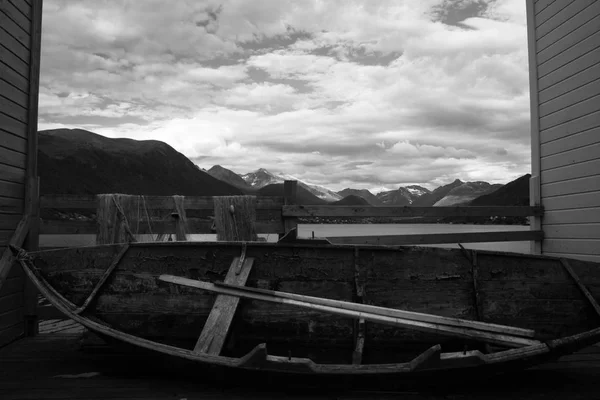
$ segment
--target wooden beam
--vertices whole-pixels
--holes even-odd
[[[352,356],[352,363],[358,365],[362,363],[362,359],[365,341],[366,322],[364,319],[360,319],[355,322],[354,328],[355,332],[355,347]],[[361,304],[364,303],[365,291],[364,279],[359,261],[359,248],[354,248],[354,275],[356,295],[356,302]]]
[[[56,195],[45,195],[41,196],[41,208],[66,209],[97,209],[97,195],[74,195],[58,194]],[[214,210],[214,200],[212,196],[184,196],[183,205],[186,211],[197,210]],[[173,196],[143,196],[146,208],[150,210],[159,210],[172,211],[174,206],[173,200]],[[271,196],[257,196],[255,208],[258,210],[271,210],[280,213],[283,202],[283,197]]]
[[[41,221],[40,233],[49,235],[76,234],[97,234],[97,223],[93,220],[84,221],[74,220],[60,220],[46,219]],[[152,221],[150,227],[145,223],[141,221],[138,228],[135,232],[139,234],[160,233],[169,233],[174,232],[177,228],[177,223],[175,219],[170,220]],[[212,222],[204,219],[196,218],[187,218],[186,223],[186,234],[215,233],[211,230]],[[262,221],[258,220],[255,227],[257,233],[279,233],[283,232],[283,227],[281,221]]]
[[[241,291],[302,301],[325,306],[339,307],[359,312],[365,312],[385,316],[424,322],[428,322],[462,328],[474,329],[492,332],[533,338],[535,335],[535,331],[528,329],[455,318],[395,309],[371,305],[303,295],[292,293],[276,291],[251,287],[241,287],[215,281],[214,286],[234,289],[238,289]]]
[[[292,181],[286,180],[284,183],[284,209],[286,206],[293,207],[297,202],[297,181]],[[287,240],[293,240],[297,238],[297,231],[298,225],[297,216],[290,215],[286,216],[282,214],[284,222],[284,226],[285,236],[288,236]]]
[[[9,242],[9,245],[20,247],[27,236],[30,226],[30,219],[29,215],[25,215],[21,220],[15,230],[12,237]],[[11,251],[8,247],[3,251],[0,261],[0,289],[1,289],[8,276],[12,266],[15,260]]]
[[[215,207],[214,212],[215,218],[214,222],[216,226],[218,241],[257,241],[256,228],[256,210],[254,206],[256,202],[256,196],[219,196],[214,198]]]
[[[519,216],[523,217],[534,215],[542,215],[544,210],[540,207],[518,206],[475,206],[453,207],[412,207],[406,206],[402,207],[392,206],[340,206],[318,205],[289,205],[287,204],[282,207],[282,215],[284,218],[291,217],[451,217],[464,217]]]
[[[540,179],[541,171],[541,142],[539,124],[539,96],[538,63],[537,49],[536,28],[535,5],[531,1],[526,1],[526,17],[527,23],[528,53],[530,112],[531,159],[531,175],[529,183],[530,193],[530,206],[541,206],[541,183]],[[542,230],[542,220],[540,215],[534,215],[530,222],[530,226],[532,230]],[[541,254],[542,250],[542,239],[531,241],[531,252],[535,254]]]
[[[92,291],[81,306],[74,310],[75,314],[79,314],[86,310],[89,305],[94,299],[99,291],[103,286],[116,268],[129,248],[129,244],[124,244],[109,266],[103,274]]]
[[[560,261],[562,265],[574,281],[579,289],[583,294],[589,302],[594,309],[597,315],[600,316],[600,306],[584,284],[581,281],[566,259],[560,257]]]
[[[219,355],[224,345],[240,299],[241,298],[222,294],[218,294],[212,309],[194,348],[194,353],[205,353],[215,355]],[[245,285],[255,259],[251,258],[244,259],[244,254],[241,256],[234,259],[225,278],[226,282],[237,285]],[[239,269],[241,263],[241,271]]]
[[[39,209],[39,177],[28,177],[27,202],[31,220],[30,227],[26,238],[24,242],[24,247],[29,251],[35,251],[39,250],[39,230],[40,226]],[[38,290],[30,279],[25,279],[24,290],[24,334],[29,337],[38,335],[39,321],[37,314],[38,298]]]
[[[390,246],[403,245],[435,244],[450,243],[498,242],[540,240],[543,236],[543,231],[499,231],[497,232],[476,232],[454,233],[426,234],[394,235],[372,236],[327,237],[328,240],[334,244],[350,244],[354,245],[363,244],[386,245]]]
[[[413,320],[352,309],[352,306],[367,307],[373,307],[347,302],[337,301],[339,306],[317,304],[314,297],[297,295],[303,300],[294,299],[283,297],[294,294],[271,291],[272,295],[260,289],[241,287],[235,287],[225,284],[218,285],[213,283],[195,280],[169,275],[161,275],[158,280],[228,295],[275,303],[295,306],[356,319],[363,318],[367,321],[406,328],[410,328],[421,331],[474,340],[478,340],[510,347],[518,347],[539,344],[539,341],[527,338],[462,327],[458,327],[446,325]],[[398,310],[388,309],[390,313]],[[490,325],[479,322],[476,324]],[[509,329],[520,329],[509,327]]]

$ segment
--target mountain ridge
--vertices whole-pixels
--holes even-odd
[[[157,195],[235,195],[244,194],[241,190],[213,177],[202,171],[184,155],[180,153],[164,142],[152,140],[144,141],[123,138],[113,139],[86,130],[56,129],[38,131],[38,173],[40,177],[40,194],[94,194],[111,193]]]

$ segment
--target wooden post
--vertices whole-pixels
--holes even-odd
[[[539,100],[537,43],[535,29],[535,15],[534,2],[526,1],[526,8],[527,28],[529,63],[530,114],[531,156],[530,200],[530,206],[539,206],[543,204],[541,197],[541,142],[539,124]],[[542,230],[542,222],[541,217],[537,216],[530,217],[530,229],[537,231]],[[531,242],[531,253],[536,254],[542,254],[542,240],[535,240]]]
[[[43,0],[31,1],[31,24],[29,70],[29,91],[27,125],[27,148],[26,203],[25,211],[30,217],[30,228],[25,241],[24,248],[32,252],[39,249],[39,188],[38,165],[38,114],[41,44],[42,16]],[[37,300],[38,291],[30,279],[25,279],[23,291],[24,301],[24,335],[29,336],[35,336],[38,332]]]
[[[286,180],[284,183],[284,205],[297,205],[297,181],[292,181]],[[297,238],[297,229],[298,221],[297,217],[284,217],[284,227],[285,233],[282,235],[280,235],[280,240],[283,236],[287,236],[287,239],[293,240]]]
[[[97,227],[96,244],[109,244],[134,242],[135,239],[131,231],[126,216],[126,212],[121,203],[124,199],[136,197],[130,196],[111,194],[107,195],[99,195],[97,210]]]
[[[176,235],[176,241],[187,241],[186,232],[186,222],[187,218],[186,213],[184,206],[184,196],[173,196],[176,212],[170,215],[175,219]]]
[[[256,217],[256,196],[219,196],[214,198],[214,204],[215,222],[218,241],[257,241],[257,237],[255,225]]]
[[[24,282],[24,286],[23,290],[24,296],[24,332],[25,336],[36,336],[39,332],[39,319],[37,311],[38,301],[38,290],[31,280],[26,278]],[[29,251],[35,251],[39,249],[39,233],[40,225],[39,202],[39,178],[28,181],[31,186],[30,191],[31,195],[30,199],[31,203],[30,208],[30,228],[24,243],[24,247]]]

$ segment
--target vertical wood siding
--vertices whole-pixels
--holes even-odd
[[[528,26],[530,37],[535,37],[535,41],[529,43],[530,59],[530,69],[536,81],[532,85],[532,118],[537,119],[532,126],[532,145],[536,140],[539,145],[539,160],[532,159],[532,165],[537,164],[539,169],[541,203],[546,211],[541,222],[545,235],[541,250],[545,254],[577,258],[587,260],[600,261],[600,1],[590,0],[562,1],[537,0],[532,4],[528,4]]]
[[[33,116],[31,112],[31,60],[39,59],[39,54],[31,54],[33,25],[32,18],[35,5],[41,12],[41,3],[22,0],[0,0],[0,251],[4,251],[26,209],[28,165],[30,161],[28,155],[31,151],[29,130]],[[22,335],[24,330],[24,296],[25,278],[21,268],[13,267],[10,271],[8,278],[0,289],[0,346]]]

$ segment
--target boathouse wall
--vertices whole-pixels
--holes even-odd
[[[32,249],[37,248],[36,215],[38,193],[37,166],[37,118],[40,54],[42,0],[0,0],[0,254],[3,258],[0,262],[0,323],[0,346],[23,335],[27,330],[26,316],[30,313],[34,299],[35,293],[20,267],[11,258],[7,248],[9,243]]]
[[[535,243],[532,250],[536,253],[595,261],[600,261],[600,1],[594,0],[527,0],[527,17],[530,79],[532,168],[531,189],[531,204],[544,206],[544,216],[535,219],[531,229],[541,229],[544,233],[543,241]]]

